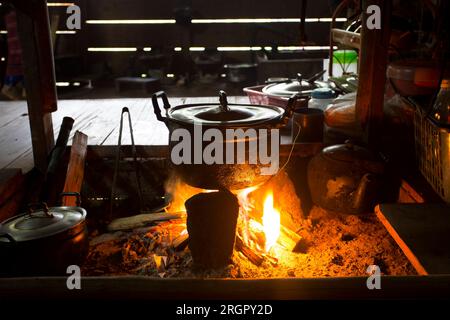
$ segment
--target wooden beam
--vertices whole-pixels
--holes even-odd
[[[416,256],[400,236],[380,209],[378,204],[375,209],[375,213],[378,218],[401,249],[418,273],[420,275],[428,275],[428,273],[420,262]]]
[[[370,144],[376,147],[380,140],[379,137],[382,127],[384,94],[386,77],[386,69],[390,32],[390,24],[391,0],[363,0],[363,4],[362,9],[363,13],[361,37],[361,48],[359,56],[359,82],[356,103],[356,113],[365,134],[365,140]],[[366,22],[368,17],[366,10],[369,5],[375,5],[379,6],[381,13],[381,29],[368,29]]]
[[[44,277],[0,278],[0,299],[4,300],[13,299],[20,301],[27,299],[53,299],[64,300],[72,303],[77,300],[102,301],[114,299],[121,302],[135,300],[142,306],[142,301],[158,302],[164,299],[176,300],[197,299],[220,299],[227,300],[248,299],[257,300],[261,299],[308,300],[316,299],[323,300],[340,299],[370,299],[372,304],[376,303],[375,299],[441,299],[450,295],[450,275],[439,275],[435,276],[381,276],[382,290],[368,290],[366,284],[367,276],[356,277],[290,278],[256,279],[185,279],[158,279],[147,276],[122,276],[90,277],[86,276],[82,278],[82,290],[67,290],[67,277]]]
[[[50,30],[47,5],[45,0],[35,0],[29,1],[17,0],[13,2],[17,9],[17,17],[19,37],[21,41],[23,58],[29,117],[35,166],[41,171],[45,172],[47,165],[47,157],[54,144],[54,138],[52,120],[50,112],[56,111],[57,107],[57,99],[55,81],[53,55],[51,43]]]
[[[63,192],[80,192],[83,183],[85,162],[87,151],[87,144],[88,136],[79,131],[77,131],[74,136],[71,149],[69,162]],[[76,206],[76,199],[72,197],[64,197],[63,201],[63,205],[68,206]]]

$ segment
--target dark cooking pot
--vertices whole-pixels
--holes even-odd
[[[67,267],[71,265],[81,265],[87,253],[88,245],[86,222],[86,211],[79,206],[73,207],[64,206],[48,208],[45,203],[40,203],[41,210],[33,211],[38,205],[29,205],[29,211],[3,221],[0,226],[0,254],[1,258],[0,269],[0,274],[5,276],[40,275],[62,275],[66,274]],[[66,193],[62,196],[76,195],[79,204],[79,193]]]
[[[219,103],[197,104],[190,104],[171,107],[165,92],[155,93],[152,98],[154,109],[157,119],[165,123],[170,133],[171,138],[175,129],[186,129],[192,138],[189,159],[190,163],[173,163],[175,171],[185,182],[193,186],[206,189],[219,189],[224,188],[232,190],[240,189],[267,181],[271,176],[261,174],[262,165],[258,154],[256,164],[248,162],[250,153],[257,150],[249,151],[251,142],[258,146],[261,137],[259,129],[269,129],[264,137],[269,143],[267,149],[271,150],[271,129],[277,129],[286,125],[293,112],[297,96],[290,98],[286,109],[274,106],[243,104],[228,104],[225,92],[221,91]],[[210,142],[194,141],[194,138],[202,140],[201,137],[206,130],[211,128],[218,129],[224,138],[222,142],[223,158],[223,163],[217,163],[207,164],[203,161],[195,163],[194,158],[200,154]],[[256,129],[257,134],[256,139],[246,137],[240,140],[234,139],[226,140],[226,129]],[[245,143],[245,162],[239,162],[237,148],[238,144]],[[157,98],[162,98],[166,116],[162,117]],[[233,161],[226,163],[227,150],[236,150],[229,156]],[[169,139],[170,154],[179,141],[174,142]],[[200,132],[201,136],[195,136],[195,132]],[[279,138],[276,142],[279,147]]]
[[[316,205],[335,212],[350,214],[358,214],[371,211],[377,199],[379,189],[381,185],[381,180],[384,169],[384,164],[369,150],[348,141],[344,144],[331,146],[324,149],[318,154],[312,158],[308,165],[308,183],[313,201]]]

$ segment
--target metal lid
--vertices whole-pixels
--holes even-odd
[[[313,90],[312,89],[311,97],[315,99],[330,99],[334,98],[334,93],[332,89],[328,88],[317,88]]]
[[[302,80],[290,80],[286,82],[270,84],[264,87],[262,90],[264,93],[279,96],[291,97],[294,94],[298,93],[307,94],[311,93],[311,90],[317,86],[309,82]]]
[[[220,91],[219,104],[205,104],[183,105],[172,108],[168,110],[168,117],[172,120],[188,124],[200,123],[207,126],[223,126],[227,127],[240,126],[248,126],[276,122],[282,119],[284,113],[284,109],[274,106],[243,104],[228,104],[225,92]]]
[[[360,160],[372,161],[376,161],[374,154],[369,150],[365,148],[355,145],[349,141],[344,144],[334,145],[323,149],[323,154],[328,158],[336,161],[347,162],[354,162]]]
[[[0,226],[0,242],[15,242],[35,240],[55,235],[70,229],[84,221],[86,216],[86,211],[80,207],[67,207],[67,206],[47,208],[46,204],[42,204],[43,208],[42,210],[34,211],[30,211],[27,213],[15,216],[3,222]]]

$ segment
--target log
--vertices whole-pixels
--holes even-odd
[[[77,131],[74,136],[72,145],[71,149],[70,158],[67,170],[66,178],[63,190],[63,192],[76,192],[80,193],[83,181],[84,175],[85,160],[87,151],[87,144],[88,136],[79,131]],[[72,197],[64,197],[63,202],[63,206],[76,206],[76,199]]]
[[[278,244],[283,247],[287,250],[292,251],[296,247],[297,243],[301,240],[301,236],[296,234],[296,233],[281,225],[280,228],[280,235],[277,241]]]
[[[248,260],[254,264],[254,265],[259,266],[262,264],[265,259],[262,255],[258,254],[251,249],[247,246],[239,235],[236,235],[235,246],[236,250],[240,251]]]
[[[158,213],[142,214],[123,218],[119,218],[112,221],[106,228],[110,231],[128,230],[146,226],[155,222],[159,221],[163,221],[181,218],[184,214],[184,212],[180,212],[168,213],[162,212],[164,213]]]
[[[185,232],[173,240],[172,244],[174,248],[176,251],[180,251],[184,249],[188,244],[189,240],[189,236],[187,232]]]

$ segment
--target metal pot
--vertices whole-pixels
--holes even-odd
[[[85,222],[86,211],[78,206],[74,207],[64,206],[48,208],[45,203],[30,205],[27,213],[17,215],[2,222],[0,226],[0,255],[2,259],[0,266],[0,274],[7,276],[36,275],[65,275],[68,265],[81,265],[88,251],[87,227]],[[76,196],[79,205],[79,193],[64,193],[63,196]],[[40,206],[40,210],[32,211]]]
[[[280,81],[275,81],[272,79],[262,90],[262,92],[268,95],[274,96],[285,97],[289,97],[294,94],[298,94],[304,96],[309,96],[315,88],[328,86],[325,82],[317,81],[326,71],[323,71],[316,74],[310,78],[305,80],[299,72],[296,79],[280,79]]]
[[[238,146],[245,142],[245,162],[238,160],[238,151],[230,155],[233,161],[220,163],[206,164],[202,162],[194,161],[196,156],[211,142],[205,142],[191,141],[190,163],[173,164],[176,173],[187,183],[193,186],[206,189],[218,189],[225,188],[231,190],[237,190],[261,183],[269,179],[271,175],[262,175],[259,157],[257,163],[250,163],[249,158],[250,142],[255,142],[259,146],[260,134],[259,129],[269,129],[264,137],[269,143],[268,150],[270,150],[271,129],[284,127],[292,115],[297,96],[290,98],[286,109],[274,106],[245,104],[228,104],[225,92],[220,91],[219,104],[210,103],[206,104],[190,104],[171,107],[165,92],[155,93],[152,98],[155,113],[158,120],[164,122],[169,130],[171,138],[175,129],[186,129],[194,139],[201,139],[205,131],[212,128],[217,129],[226,137],[226,129],[255,129],[257,133],[256,139],[247,137],[240,140],[232,139],[222,141],[223,159],[227,158],[226,150],[232,149],[236,151]],[[158,98],[162,98],[166,116],[161,116],[161,110],[158,104]],[[178,142],[169,141],[170,153]]]
[[[322,150],[322,152],[313,157],[308,165],[308,182],[313,202],[317,205],[328,210],[342,213],[353,214],[358,214],[370,211],[375,203],[382,176],[384,169],[384,164],[377,159],[375,155],[365,148],[355,145],[348,140],[345,144],[331,146]]]

